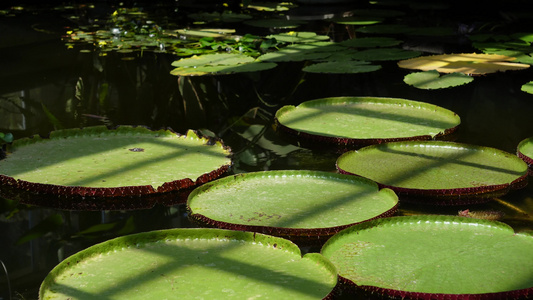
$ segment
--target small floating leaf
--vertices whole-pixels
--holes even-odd
[[[462,85],[469,83],[473,81],[472,77],[462,73],[452,73],[441,76],[441,74],[433,69],[429,71],[412,73],[405,76],[403,81],[409,85],[410,85],[420,89],[440,89],[452,87]]]

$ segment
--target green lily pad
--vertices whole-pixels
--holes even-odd
[[[420,89],[440,89],[453,87],[463,85],[469,83],[473,81],[472,77],[462,73],[453,73],[442,75],[438,72],[434,70],[429,70],[431,71],[417,72],[409,74],[404,77],[404,82],[410,85]]]
[[[524,299],[533,295],[533,278],[530,273],[533,266],[533,236],[526,234],[515,233],[511,227],[499,222],[452,216],[411,216],[380,219],[356,225],[342,231],[326,242],[322,249],[321,253],[335,265],[339,272],[339,282],[350,288],[370,294],[403,299]]]
[[[398,203],[396,195],[389,189],[379,190],[374,182],[353,176],[317,171],[267,171],[241,174],[223,178],[203,185],[192,192],[187,202],[191,218],[202,225],[228,229],[234,229],[259,232],[287,238],[301,244],[321,243],[337,232],[353,224],[376,218],[389,216],[395,213]]]
[[[209,54],[185,58],[172,62],[172,66],[177,67],[169,73],[176,76],[192,76],[215,75],[223,75],[246,72],[251,72],[267,70],[276,67],[276,63],[265,63],[258,61],[251,57],[243,54],[231,53],[223,53],[219,54]]]
[[[456,131],[460,123],[460,117],[451,111],[428,103],[395,98],[365,97],[334,97],[308,101],[296,106],[284,106],[276,112],[275,119],[277,131],[302,144],[314,146],[356,147],[390,141],[405,140],[438,139],[446,138]]]
[[[407,141],[368,146],[359,150],[345,153],[338,158],[337,167],[341,173],[357,175],[376,181],[380,186],[390,188],[397,192],[402,200],[426,203],[446,204],[450,205],[471,202],[488,202],[491,198],[501,196],[513,189],[524,187],[527,183],[528,165],[515,155],[493,148],[458,143],[438,141]]]
[[[382,68],[380,65],[372,65],[367,62],[355,61],[333,61],[331,62],[326,62],[314,64],[307,66],[302,69],[304,72],[315,73],[345,74],[363,73],[376,71]]]
[[[21,199],[25,203],[71,209],[122,209],[151,207],[158,198],[172,197],[177,198],[175,192],[189,191],[196,186],[224,174],[231,164],[230,150],[219,141],[198,136],[195,132],[190,131],[185,135],[180,135],[168,130],[152,131],[146,128],[122,126],[114,130],[99,126],[80,129],[71,129],[52,132],[49,138],[34,137],[15,141],[9,150],[6,158],[0,161],[0,193],[7,193],[11,190],[10,195]]]
[[[530,174],[533,175],[533,137],[532,137],[525,139],[520,142],[517,148],[517,155],[523,160],[527,163],[530,168]]]
[[[95,245],[77,253],[64,260],[51,271],[41,284],[39,295],[39,299],[168,299],[177,297],[185,299],[250,299],[259,298],[284,299],[322,299],[328,297],[336,284],[337,276],[335,268],[319,253],[310,253],[303,256],[296,245],[285,239],[254,233],[212,229],[171,229],[142,233],[121,237]]]

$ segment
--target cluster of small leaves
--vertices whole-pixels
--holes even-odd
[[[511,56],[516,58],[513,62],[533,65],[533,33],[525,32],[520,32],[509,35],[492,33],[487,33],[470,36],[470,40],[472,40],[472,45],[476,48],[485,53],[496,54]],[[533,94],[533,81],[528,81],[521,88],[522,91],[528,93]]]
[[[217,52],[236,53],[240,53],[255,57],[256,57],[266,52],[270,49],[277,46],[277,41],[273,38],[263,38],[259,36],[248,34],[244,35],[244,36],[232,39],[222,39],[220,40],[213,37],[204,37],[199,40],[198,43],[199,48],[210,50]]]

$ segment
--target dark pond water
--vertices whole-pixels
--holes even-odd
[[[70,30],[84,26],[88,28],[111,15],[120,5],[111,1],[96,1],[93,6],[75,1],[70,7],[61,3],[45,5],[24,5],[19,9],[3,4],[0,24],[0,132],[11,132],[16,139],[37,134],[45,135],[54,129],[96,125],[144,125],[155,129],[169,127],[178,132],[184,132],[190,128],[222,138],[235,154],[234,173],[282,169],[302,169],[334,171],[338,154],[301,148],[282,140],[272,129],[272,116],[279,107],[322,97],[339,96],[373,96],[402,98],[427,102],[447,108],[460,115],[462,123],[457,141],[501,149],[513,153],[521,140],[533,136],[533,96],[522,91],[520,86],[533,79],[533,70],[500,73],[477,77],[471,84],[442,90],[421,90],[404,84],[403,77],[410,72],[398,68],[395,61],[380,62],[382,69],[372,73],[336,75],[303,73],[301,62],[281,63],[274,69],[257,73],[207,77],[178,77],[170,75],[171,62],[179,58],[170,51],[103,51],[88,43],[80,43],[70,46],[61,38]],[[184,205],[133,211],[78,212],[26,206],[9,199],[0,198],[0,257],[8,272],[10,281],[0,270],[0,299],[9,299],[9,285],[13,298],[36,299],[39,285],[49,271],[62,259],[93,244],[121,235],[165,228],[194,227],[188,220]],[[458,1],[432,5],[407,1],[380,1],[380,8],[403,11],[406,15],[389,19],[384,23],[402,23],[418,26],[437,26],[476,30],[488,28],[505,36],[517,32],[526,32],[532,28],[533,17],[524,12],[531,8],[526,1],[509,1],[506,7],[477,9],[476,3]],[[518,230],[533,230],[533,187],[530,185],[485,205],[444,208],[402,205],[399,214],[445,213],[454,214],[463,209],[496,210],[505,212],[504,221]],[[122,7],[141,7],[164,28],[201,27],[186,16],[193,12],[225,9],[218,1],[156,1],[148,3],[124,1]],[[296,30],[328,34],[335,40],[345,39],[360,26],[345,26],[321,19],[324,14],[338,15],[356,9],[375,8],[370,3],[329,6],[299,6],[291,16],[313,20]],[[432,53],[474,52],[464,32],[450,37],[418,36],[402,36],[404,47]],[[237,29],[237,34],[254,33],[262,36],[283,31],[251,27],[239,23],[217,24],[202,25]],[[111,30],[103,21],[100,30]]]

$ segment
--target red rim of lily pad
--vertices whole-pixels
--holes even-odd
[[[215,180],[198,187],[189,195],[187,203],[190,219],[201,226],[243,231],[251,231],[286,238],[300,245],[319,245],[341,230],[359,223],[371,220],[393,216],[398,209],[398,197],[389,189],[379,189],[376,183],[364,178],[328,172],[297,170],[283,170],[246,173],[234,175]],[[291,223],[290,219],[301,217],[309,221]],[[331,214],[336,214],[341,220],[332,221]],[[350,211],[349,217],[343,216],[343,212]],[[361,211],[367,204],[373,207],[367,207],[366,212]],[[325,225],[317,225],[317,219],[323,220],[318,222]],[[312,213],[320,208],[320,212],[316,214]],[[284,221],[287,225],[280,226]],[[269,203],[276,203],[275,207]]]
[[[336,167],[341,174],[346,174],[360,176],[376,181],[381,188],[389,188],[396,192],[402,201],[419,204],[446,205],[456,205],[486,203],[497,197],[504,195],[513,190],[524,188],[528,183],[528,173],[527,166],[520,161],[515,155],[493,148],[452,142],[438,141],[409,141],[405,142],[394,142],[368,146],[355,151],[347,152],[340,156],[336,163]],[[398,165],[396,170],[387,163],[376,163],[365,169],[354,170],[353,166],[349,166],[351,160],[362,162],[365,154],[377,153],[378,157],[383,153],[382,159],[395,152],[400,155],[396,159],[400,162],[402,152],[407,157],[415,157],[414,164],[419,159],[420,166],[418,170],[427,175],[424,180],[428,182],[444,182],[445,177],[441,177],[439,170],[448,163],[462,165],[473,168],[459,170],[455,173],[448,169],[448,176],[457,176],[461,179],[462,173],[474,172],[480,177],[478,181],[467,184],[437,188],[430,185],[424,187],[417,183],[406,186],[395,184],[385,183],[383,177],[385,171],[390,174],[394,171],[401,173],[407,178],[412,174],[406,169],[413,165],[413,161],[406,161],[404,166]],[[488,169],[494,169],[496,173],[512,173],[507,181],[501,179],[495,180],[489,179],[490,183],[483,183],[483,174],[488,172]],[[478,162],[471,162],[461,159],[462,154],[467,158],[471,152],[480,156],[486,156],[488,162],[492,157],[496,157],[495,161],[490,162],[493,166],[485,166]],[[498,159],[502,159],[501,163],[508,162],[514,169],[506,170],[503,165],[499,172]],[[375,170],[382,175],[370,174]],[[434,150],[435,156],[430,156]],[[438,158],[441,154],[444,158]],[[445,158],[447,155],[452,159]],[[430,160],[424,161],[427,157]],[[453,156],[458,155],[458,159]],[[436,164],[433,168],[432,163]]]
[[[529,175],[533,177],[533,137],[532,137],[525,139],[520,142],[517,148],[517,153],[518,157],[528,164],[529,168]]]
[[[451,141],[456,139],[457,132],[460,126],[460,118],[453,112],[438,106],[424,102],[395,98],[367,97],[331,97],[306,101],[297,106],[288,105],[283,107],[277,111],[274,121],[274,129],[283,137],[299,146],[310,148],[324,148],[328,149],[335,148],[340,152],[371,145],[389,142],[405,141],[444,140]],[[430,116],[423,122],[433,122],[436,116],[443,118],[453,119],[453,123],[445,128],[441,128],[433,134],[425,133],[412,135],[404,134],[400,136],[362,137],[342,137],[340,131],[335,134],[330,134],[318,133],[309,129],[295,129],[294,126],[287,125],[283,118],[299,109],[327,107],[332,107],[346,105],[358,105],[356,104],[367,105],[376,104],[376,107],[385,106],[396,108],[395,113],[405,109],[424,111]],[[417,119],[412,116],[403,116],[399,115],[401,123],[401,117]],[[354,123],[350,125],[355,128],[360,124]],[[410,131],[407,124],[405,132]],[[441,119],[439,123],[445,123]],[[317,118],[315,122],[320,122]],[[389,113],[383,113],[384,116]]]
[[[504,269],[503,265],[487,267],[474,266],[463,257],[474,257],[482,263],[490,264],[494,261],[476,253],[484,251],[491,259],[503,259],[494,254],[498,252],[504,252],[500,248],[510,247],[527,251],[526,247],[518,248],[515,238],[520,240],[531,239],[531,235],[517,233],[509,226],[501,222],[442,215],[421,215],[417,216],[403,216],[374,220],[353,226],[340,232],[325,243],[320,252],[336,266],[339,272],[337,289],[342,293],[353,293],[373,299],[406,299],[429,300],[433,299],[456,300],[529,299],[533,294],[533,287],[524,287],[499,291],[481,292],[489,285],[480,282],[479,286],[475,284],[478,272],[467,269],[472,268],[498,277],[496,267],[501,266],[501,273],[509,272],[514,273],[514,269]],[[418,274],[412,283],[402,278],[385,279],[390,276],[390,270],[376,270],[375,263],[379,261],[388,262],[393,269],[396,262],[405,264],[405,269]],[[445,289],[451,289],[450,284],[444,283],[445,279],[458,281],[440,274],[461,274],[468,271],[471,275],[458,275],[468,277],[464,282],[471,282],[477,291],[473,293],[464,293],[468,288],[462,285],[462,292],[445,293]],[[422,250],[420,245],[432,244],[431,239],[437,239],[433,243],[441,243],[438,250]],[[400,237],[410,234],[416,235],[416,246],[411,242],[401,245],[404,240]],[[402,286],[401,281],[410,288],[393,288],[393,286]],[[517,270],[516,274],[523,277],[526,268],[522,268],[522,274]],[[381,248],[379,255],[374,253],[373,248]],[[372,277],[370,269],[379,273]],[[446,255],[463,254],[454,258]],[[502,245],[496,247],[498,243],[500,237]],[[427,288],[440,291],[430,292]],[[473,240],[479,238],[479,244]],[[404,274],[406,276],[412,276],[416,274]],[[507,278],[511,277],[515,274],[508,274]],[[433,269],[431,273],[423,272]],[[495,241],[490,241],[495,235]],[[459,230],[460,234],[453,234]],[[491,287],[487,291],[496,289]]]
[[[0,195],[6,198],[18,200],[26,204],[73,210],[122,210],[151,208],[157,203],[165,205],[171,205],[185,202],[188,195],[195,187],[224,175],[231,166],[231,149],[223,144],[222,140],[203,136],[193,130],[189,130],[185,136],[169,129],[155,131],[143,126],[120,126],[110,129],[104,126],[93,126],[95,127],[77,128],[54,131],[47,137],[35,136],[14,142],[12,148],[16,150],[18,146],[23,147],[45,141],[52,141],[56,139],[66,139],[70,137],[89,137],[101,134],[118,135],[125,134],[134,135],[158,136],[179,139],[198,140],[199,144],[206,146],[218,146],[227,156],[228,162],[220,165],[216,168],[193,179],[189,178],[183,178],[167,181],[156,187],[149,185],[131,185],[108,187],[93,187],[89,186],[52,184],[22,180],[2,173],[2,166],[0,162]],[[132,152],[141,152],[145,149],[127,149]]]

